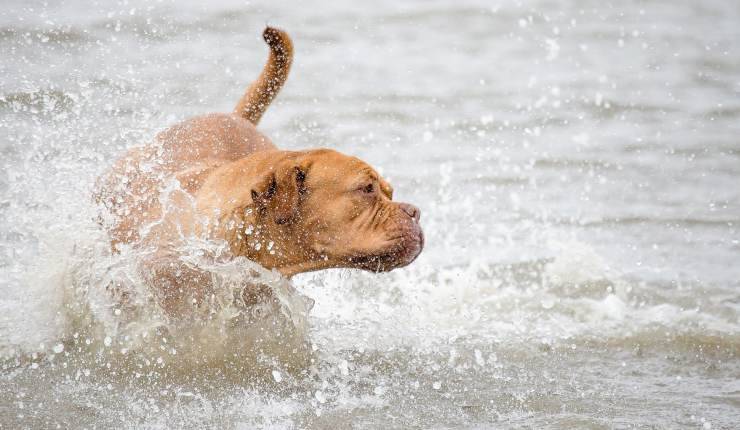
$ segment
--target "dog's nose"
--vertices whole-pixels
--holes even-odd
[[[417,221],[419,221],[420,217],[420,210],[415,206],[410,204],[404,203],[400,203],[400,206],[403,211],[411,217]]]

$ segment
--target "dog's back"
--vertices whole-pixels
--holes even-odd
[[[153,143],[131,150],[115,163],[111,169],[99,179],[94,195],[95,200],[101,207],[100,221],[109,231],[113,245],[134,243],[139,240],[141,226],[162,218],[162,208],[159,200],[162,189],[173,180],[178,180],[180,188],[191,194],[195,193],[212,170],[222,164],[240,159],[255,152],[276,149],[270,140],[256,129],[256,125],[286,80],[292,61],[293,47],[289,36],[283,31],[268,27],[262,34],[270,49],[268,60],[261,74],[249,87],[238,103],[232,114],[210,114],[196,117],[177,124],[159,133]]]

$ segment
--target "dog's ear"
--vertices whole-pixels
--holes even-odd
[[[287,165],[280,166],[266,175],[251,191],[252,199],[258,207],[272,217],[276,224],[286,224],[294,221],[297,216],[301,197],[305,190],[305,171],[299,166],[293,163],[286,163]]]

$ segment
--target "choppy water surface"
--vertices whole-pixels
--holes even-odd
[[[542,0],[527,2],[373,2],[369,5],[305,1],[298,6],[237,2],[6,2],[0,15],[0,422],[4,428],[304,428],[530,427],[535,428],[736,428],[740,413],[740,6],[732,1],[675,2],[667,0],[604,2]],[[205,316],[174,324],[161,319],[136,272],[137,251],[112,256],[94,222],[89,196],[94,178],[128,147],[140,145],[165,126],[198,113],[230,110],[267,57],[259,35],[266,21],[291,31],[298,55],[287,85],[260,127],[285,149],[326,146],[362,157],[385,173],[401,198],[421,206],[428,247],[414,265],[382,276],[343,270],[301,275],[289,283],[244,261],[208,263],[195,251],[190,258],[218,280],[224,294],[256,275],[279,293],[273,308],[246,312],[215,299]],[[134,308],[121,308],[106,289],[124,289],[138,298]]]

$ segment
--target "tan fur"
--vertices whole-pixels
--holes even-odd
[[[190,305],[182,301],[184,297],[202,297],[209,289],[207,278],[181,265],[174,249],[189,237],[227,242],[232,256],[244,256],[270,269],[276,269],[286,276],[332,267],[353,267],[376,271],[389,270],[409,264],[422,251],[423,237],[419,223],[419,211],[410,204],[392,202],[392,188],[375,170],[361,160],[326,149],[279,151],[266,136],[256,130],[255,125],[286,79],[292,56],[292,44],[286,33],[268,27],[263,34],[271,49],[270,59],[256,82],[250,86],[233,114],[209,114],[185,121],[159,133],[152,144],[131,150],[100,178],[95,197],[102,207],[101,221],[109,230],[113,250],[119,250],[121,246],[148,246],[157,248],[157,254],[143,265],[148,280],[157,291],[165,308],[180,314]],[[246,301],[254,301],[254,294],[245,291]]]
[[[282,87],[286,80],[292,63],[293,53],[293,45],[289,36],[285,32],[268,26],[263,33],[263,37],[271,49],[267,63],[259,77],[247,90],[236,106],[234,113],[257,125],[264,112]]]

